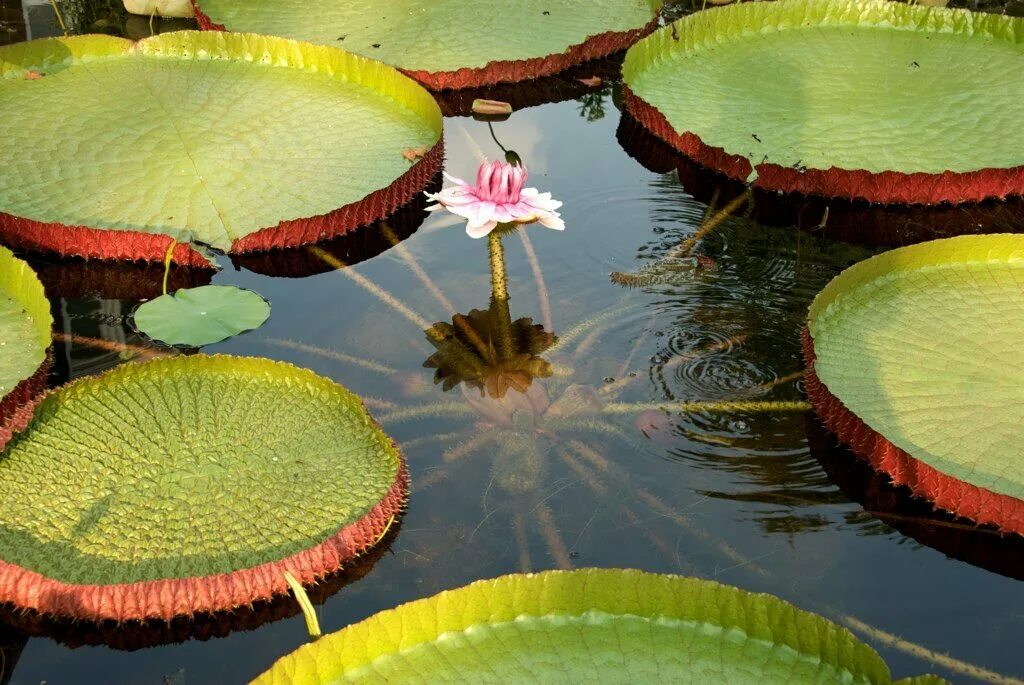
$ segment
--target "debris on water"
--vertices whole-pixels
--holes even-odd
[[[402,151],[402,156],[407,160],[411,162],[416,160],[416,159],[424,157],[427,151],[427,147],[425,146],[414,148],[407,148]]]
[[[24,76],[25,80],[37,80],[43,78],[44,74],[38,71],[30,70]]]
[[[472,104],[472,112],[477,114],[492,115],[506,115],[511,114],[513,110],[511,104],[503,101],[483,99],[475,99]]]
[[[703,254],[696,256],[696,265],[698,269],[708,271],[716,269],[717,265],[717,261],[711,257]]]
[[[578,78],[577,81],[589,87],[597,87],[602,85],[603,81],[601,77],[594,75],[596,76],[592,76],[583,78]]]

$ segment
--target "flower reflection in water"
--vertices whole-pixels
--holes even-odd
[[[618,372],[595,385],[576,383],[595,356],[594,348],[604,333],[633,314],[641,302],[627,296],[621,303],[580,322],[556,336],[552,331],[551,308],[540,267],[527,234],[516,226],[496,226],[488,235],[491,293],[488,306],[432,324],[378,284],[326,253],[312,251],[424,332],[434,350],[423,365],[434,370],[434,381],[455,394],[455,400],[430,401],[421,377],[388,369],[376,369],[395,378],[405,378],[405,401],[369,400],[380,422],[392,433],[397,425],[443,418],[456,426],[455,431],[431,433],[401,444],[408,454],[441,451],[440,463],[414,478],[414,493],[444,484],[444,497],[413,497],[422,507],[439,498],[444,509],[443,524],[429,536],[415,536],[408,551],[428,565],[439,548],[451,554],[460,547],[480,555],[479,542],[505,537],[483,533],[485,525],[511,531],[521,571],[552,565],[572,569],[575,545],[565,543],[558,521],[577,505],[610,512],[619,522],[618,530],[635,530],[677,570],[696,573],[696,566],[684,559],[679,547],[705,549],[723,561],[723,567],[741,566],[754,573],[766,573],[753,561],[703,527],[674,502],[675,485],[664,491],[620,464],[619,456],[651,452],[641,441],[645,421],[674,412],[753,413],[806,410],[804,402],[766,402],[753,398],[730,401],[623,402],[622,396],[637,380],[649,377],[646,360],[635,360],[649,333],[640,335],[624,358],[617,360]],[[502,241],[514,232],[523,243],[540,294],[542,323],[511,316]],[[480,504],[469,506],[476,523],[452,523],[451,510],[461,492],[452,474],[475,463],[489,468],[491,474]],[[456,309],[407,248],[396,239],[394,251],[446,311]],[[670,368],[742,343],[736,339],[716,342],[672,358],[664,367]],[[305,352],[319,353],[373,370],[376,363],[306,346]],[[550,561],[534,562],[535,542],[542,545]],[[588,496],[581,497],[578,490],[562,493],[582,484]]]

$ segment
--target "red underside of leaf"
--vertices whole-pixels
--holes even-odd
[[[0,604],[0,620],[31,637],[46,637],[71,648],[102,645],[118,650],[130,651],[194,640],[204,641],[224,637],[236,632],[255,630],[267,624],[301,614],[301,608],[291,595],[282,595],[270,601],[258,601],[250,607],[238,608],[226,612],[204,613],[200,612],[166,621],[161,619],[126,623],[111,621],[84,621],[55,617]],[[306,589],[311,601],[317,607],[348,586],[357,582],[371,572],[377,562],[388,552],[402,525],[396,520],[381,542],[342,568]]]
[[[323,215],[283,222],[276,226],[260,230],[234,242],[230,253],[241,253],[304,245],[335,237],[389,215],[420,192],[441,169],[444,155],[443,140],[439,142],[388,187],[375,191],[361,200]],[[36,221],[17,217],[0,212],[0,235],[8,245],[16,247],[90,259],[140,260],[162,262],[173,240],[168,236],[135,231],[111,230]],[[210,268],[209,264],[201,255],[186,244],[179,244],[174,250],[172,261],[177,264]]]
[[[939,508],[979,523],[993,525],[1003,532],[1024,535],[1024,501],[969,484],[939,471],[899,448],[868,426],[827,389],[815,372],[815,355],[813,338],[805,328],[802,339],[804,356],[806,364],[806,391],[808,398],[828,429],[877,470],[888,475],[896,485],[905,485],[916,495],[923,497]]]
[[[7,245],[24,249],[92,259],[100,259],[162,261],[173,240],[169,236],[133,231],[122,231],[99,229],[79,225],[73,226],[50,222],[43,222],[26,219],[0,212],[0,234]],[[200,254],[185,244],[179,244],[174,250],[171,260],[178,264],[210,268],[208,264]]]
[[[44,392],[51,363],[51,349],[48,347],[45,359],[38,369],[28,378],[18,383],[13,390],[0,401],[0,450],[4,447],[11,438],[14,432],[20,430],[25,412],[30,416],[38,400]]]
[[[106,299],[144,300],[161,296],[165,270],[162,264],[69,259],[65,258],[51,261],[30,258],[29,263],[42,283],[49,298],[76,298],[97,296]],[[167,271],[167,292],[210,284],[214,273],[211,269],[180,266]]]
[[[416,70],[401,70],[407,75],[431,90],[436,91],[478,87],[529,80],[550,76],[577,65],[625,50],[638,40],[653,31],[658,26],[656,18],[642,28],[621,32],[607,32],[587,38],[583,43],[569,47],[565,52],[542,57],[520,60],[490,62],[482,68],[467,68],[446,72],[431,72]]]
[[[534,79],[552,75],[576,65],[624,50],[657,27],[657,16],[645,26],[634,30],[619,32],[607,32],[587,38],[583,43],[571,46],[564,52],[546,56],[521,60],[493,61],[480,68],[465,68],[452,71],[435,72],[399,69],[405,74],[431,90],[438,91],[452,89],[473,88]],[[191,0],[199,29],[225,31],[225,25],[215,23],[201,9],[197,0]]]
[[[283,222],[277,226],[261,230],[235,241],[231,253],[242,253],[306,245],[343,235],[357,228],[388,216],[407,203],[427,187],[443,166],[444,156],[444,147],[442,138],[403,174],[390,185],[368,195],[361,200],[320,216]]]
[[[405,457],[400,453],[400,464],[395,479],[385,496],[360,520],[343,528],[322,543],[283,559],[228,573],[199,577],[104,585],[69,584],[49,578],[26,568],[0,560],[0,602],[43,615],[88,622],[170,620],[177,617],[231,610],[260,601],[269,601],[290,591],[283,572],[288,571],[304,585],[312,585],[326,576],[337,572],[375,546],[402,515],[408,498],[409,477]],[[35,409],[46,395],[36,395],[32,401],[16,408],[11,419],[0,426],[0,448],[15,434],[27,428]]]
[[[757,164],[758,176],[753,186],[767,190],[779,191],[891,204],[955,204],[1024,195],[1024,166],[1002,169],[986,169],[962,173],[949,171],[938,174],[890,172],[875,173],[863,170],[848,170],[836,168],[799,170],[770,163]],[[749,177],[753,169],[748,159],[705,144],[698,136],[690,132],[677,133],[660,111],[625,87],[626,110],[651,132],[700,164],[723,173],[733,179],[743,182]]]

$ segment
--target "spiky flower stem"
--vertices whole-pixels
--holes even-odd
[[[497,346],[500,355],[503,360],[511,359],[513,353],[513,345],[511,329],[511,318],[503,247],[501,242],[503,231],[496,229],[488,233],[492,294],[491,302],[499,322]]]

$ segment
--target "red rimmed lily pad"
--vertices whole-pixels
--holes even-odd
[[[285,36],[338,47],[391,64],[432,90],[468,88],[528,80],[553,75],[570,67],[624,50],[655,27],[662,0],[521,0],[508,6],[479,0],[390,0],[386,3],[362,0],[321,4],[314,7],[302,0],[194,0],[197,21],[202,29],[243,31]]]
[[[0,236],[13,245],[69,255],[100,258],[162,260],[173,240],[175,262],[207,263],[188,243],[201,244],[232,253],[308,244],[341,234],[387,215],[419,193],[441,168],[441,112],[428,93],[392,68],[333,48],[262,36],[183,31],[133,42],[104,35],[47,39],[0,48],[0,100],[9,120],[0,143]],[[424,151],[412,162],[402,154],[407,148]]]
[[[832,281],[813,302],[803,343],[807,366],[807,395],[828,428],[873,466],[939,508],[1003,531],[1024,535],[1024,424],[1021,376],[1024,360],[1019,343],[1024,317],[1020,283],[1024,283],[1024,236],[964,236],[897,249],[856,264]]]
[[[290,365],[264,359],[197,355],[126,365],[102,376],[78,380],[43,397],[32,412],[20,412],[19,431],[0,454],[0,492],[7,505],[0,515],[0,602],[44,615],[97,622],[160,619],[229,610],[288,593],[285,571],[308,584],[336,571],[380,542],[405,507],[408,478],[403,456],[365,410],[357,397],[333,381]]]
[[[0,442],[10,432],[6,422],[16,409],[35,398],[44,388],[48,371],[53,319],[43,285],[29,264],[13,255],[7,248],[0,247],[0,425]]]
[[[971,202],[1024,194],[1024,135],[1016,122],[1024,118],[1024,80],[1006,78],[1024,65],[1024,20],[1014,17],[875,0],[828,1],[786,0],[769,3],[742,3],[689,15],[632,47],[624,64],[627,109],[647,128],[701,164],[763,189],[889,203],[924,204]]]

